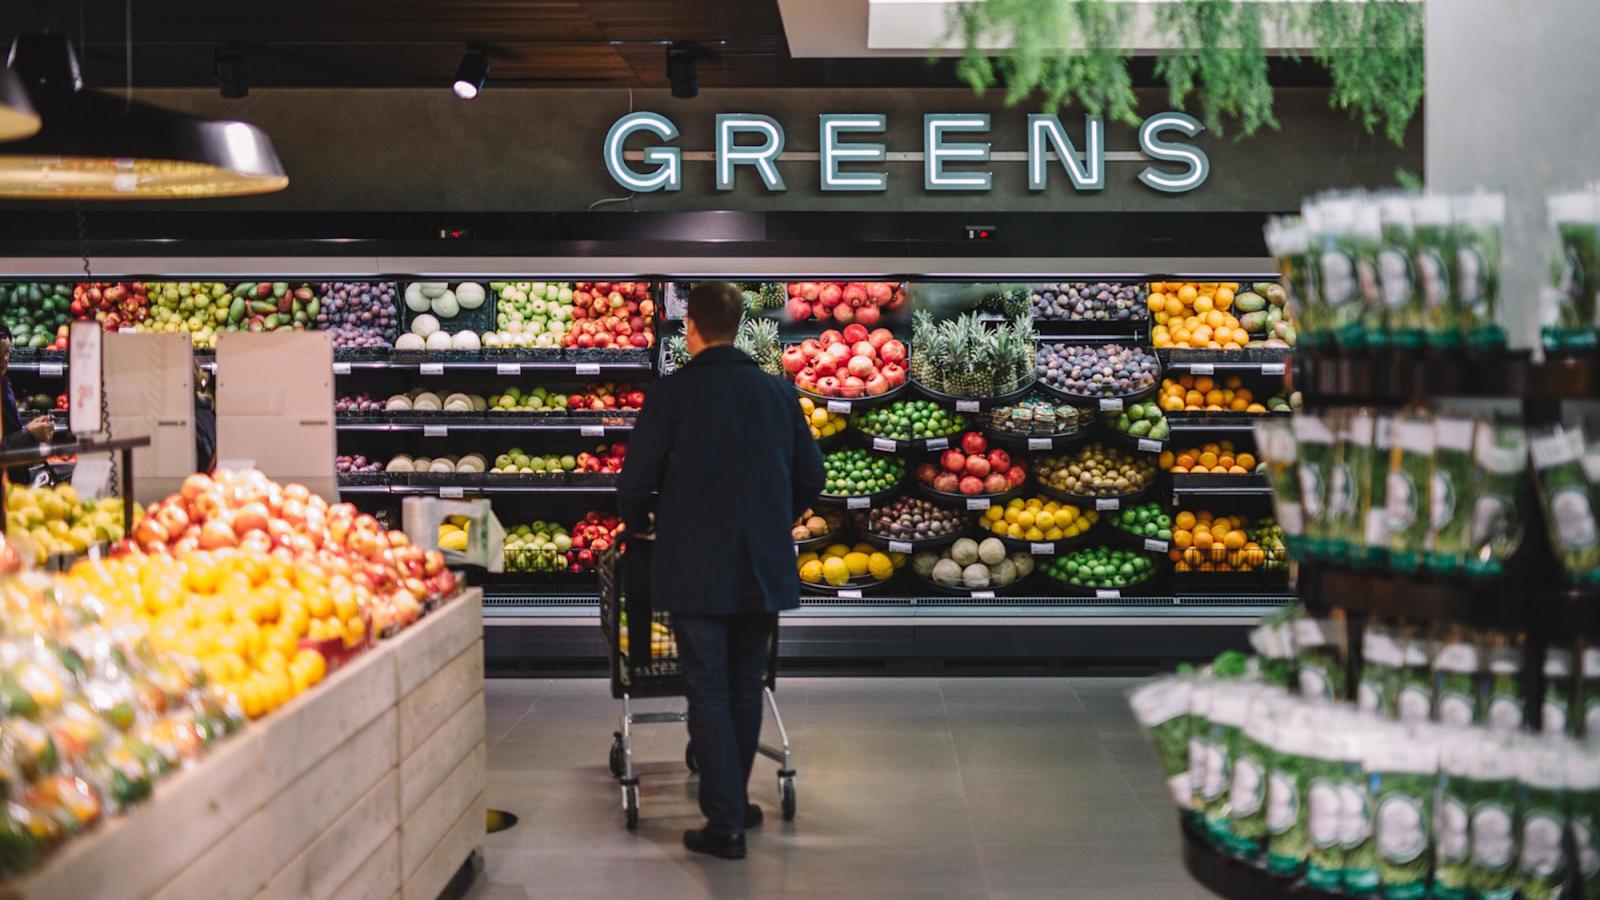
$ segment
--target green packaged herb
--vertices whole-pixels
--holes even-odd
[[[1583,460],[1586,447],[1582,428],[1557,426],[1530,436],[1530,450],[1543,508],[1555,552],[1569,580],[1579,583],[1600,583],[1600,531],[1597,531],[1595,493],[1585,476]]]
[[[1433,821],[1439,750],[1437,737],[1432,725],[1424,724],[1390,725],[1376,730],[1363,764],[1371,780],[1375,805],[1374,835],[1379,883],[1385,900],[1417,900],[1427,896],[1432,865]]]
[[[1271,748],[1276,738],[1279,699],[1287,697],[1276,689],[1265,688],[1254,692],[1236,745],[1229,800],[1234,855],[1252,860],[1258,857],[1264,849],[1267,836],[1267,796],[1272,756]]]
[[[1328,316],[1327,324],[1336,342],[1347,348],[1359,348],[1365,345],[1364,319],[1367,311],[1363,289],[1362,258],[1375,258],[1375,250],[1358,231],[1358,218],[1364,202],[1355,196],[1333,196],[1318,202],[1317,209],[1321,228],[1318,264],[1321,299]]]
[[[1452,206],[1454,229],[1457,241],[1457,289],[1460,300],[1463,331],[1468,346],[1483,349],[1500,349],[1506,347],[1506,335],[1499,308],[1500,275],[1506,207],[1504,194],[1479,192],[1455,197]]]
[[[1188,744],[1191,723],[1190,702],[1194,678],[1168,677],[1158,679],[1142,686],[1131,695],[1130,704],[1137,720],[1152,742],[1176,804],[1182,809],[1189,805],[1191,796]]]
[[[1257,654],[1259,672],[1264,685],[1289,690],[1294,688],[1297,680],[1292,632],[1292,622],[1295,615],[1291,608],[1270,616],[1249,633],[1250,644]]]
[[[1410,197],[1392,192],[1379,197],[1377,203],[1382,238],[1377,257],[1378,280],[1388,319],[1389,340],[1391,345],[1404,348],[1421,346],[1426,328],[1426,311],[1417,282],[1414,262],[1415,244]]]
[[[1395,418],[1381,415],[1375,419],[1373,441],[1372,470],[1368,478],[1369,489],[1363,534],[1365,561],[1372,566],[1381,567],[1386,566],[1390,539],[1387,505],[1387,475],[1397,463],[1398,450],[1394,441]]]
[[[1372,784],[1364,765],[1366,750],[1374,743],[1373,731],[1382,724],[1348,711],[1337,726],[1343,737],[1342,755],[1345,763],[1344,774],[1339,786],[1341,810],[1340,843],[1344,853],[1343,886],[1346,894],[1367,895],[1375,893],[1379,887],[1378,854],[1374,836],[1374,800]]]
[[[1312,557],[1331,556],[1334,539],[1329,512],[1329,488],[1336,446],[1335,434],[1329,423],[1314,415],[1301,414],[1294,417],[1292,421],[1297,446],[1300,503],[1305,521],[1305,542]]]
[[[1357,689],[1357,706],[1362,712],[1380,719],[1395,719],[1402,654],[1400,645],[1393,632],[1385,626],[1374,623],[1367,626],[1362,639],[1362,668]]]
[[[1584,746],[1575,746],[1568,757],[1567,782],[1570,799],[1569,827],[1576,850],[1575,862],[1584,897],[1600,899],[1600,748],[1591,743]]]
[[[1424,558],[1430,523],[1431,474],[1434,438],[1432,423],[1424,418],[1398,420],[1395,425],[1394,441],[1399,451],[1393,458],[1393,464],[1387,474],[1386,491],[1386,514],[1390,540],[1388,559],[1391,568],[1403,571],[1416,571]]]
[[[1346,559],[1350,554],[1350,546],[1360,538],[1357,519],[1354,485],[1346,455],[1349,451],[1350,433],[1348,424],[1352,414],[1349,410],[1334,410],[1323,420],[1335,434],[1334,448],[1329,461],[1325,511],[1327,554],[1332,559]]]
[[[1440,417],[1434,420],[1434,450],[1430,481],[1427,565],[1433,571],[1447,573],[1459,572],[1465,562],[1471,525],[1470,507],[1465,498],[1474,473],[1473,450],[1475,422],[1470,419]]]
[[[1430,347],[1451,348],[1460,346],[1462,339],[1460,304],[1456,283],[1457,248],[1452,219],[1451,201],[1447,196],[1427,195],[1413,198],[1411,207],[1415,253],[1414,260],[1417,282],[1421,288],[1426,316],[1425,341]]]
[[[1472,759],[1481,733],[1470,730],[1440,727],[1439,783],[1434,812],[1434,873],[1432,896],[1438,900],[1468,900],[1471,896],[1470,863],[1470,820]]]
[[[1367,410],[1354,410],[1345,418],[1340,435],[1341,450],[1339,457],[1345,486],[1342,492],[1348,497],[1348,512],[1340,516],[1346,558],[1356,565],[1367,565],[1377,561],[1369,552],[1366,531],[1371,510],[1373,473],[1376,467],[1376,449],[1374,445],[1376,420]]]
[[[1268,786],[1267,809],[1267,871],[1284,878],[1296,875],[1304,868],[1310,852],[1308,784],[1312,749],[1319,737],[1314,728],[1314,709],[1291,699],[1280,700],[1278,723],[1273,742],[1273,757]]]
[[[1217,844],[1230,852],[1235,852],[1238,846],[1233,830],[1230,802],[1234,763],[1254,688],[1243,684],[1217,684],[1211,699],[1209,740],[1206,749],[1205,778],[1201,793],[1205,802],[1204,821],[1208,832]]]
[[[1341,788],[1346,776],[1346,764],[1343,757],[1344,735],[1333,727],[1337,712],[1331,708],[1311,710],[1308,716],[1313,733],[1306,759],[1307,834],[1309,845],[1306,881],[1312,887],[1326,891],[1338,890],[1343,883],[1344,853],[1340,840],[1341,825],[1344,815]]]
[[[1523,683],[1523,654],[1520,646],[1508,644],[1503,636],[1497,636],[1496,642],[1489,647],[1487,657],[1488,668],[1487,697],[1485,709],[1485,722],[1492,729],[1503,731],[1514,731],[1521,728],[1525,717],[1525,701]]]
[[[1410,636],[1403,639],[1400,644],[1402,660],[1399,672],[1396,702],[1396,717],[1403,722],[1426,722],[1434,718],[1433,699],[1433,677],[1431,669],[1431,642],[1421,636]]]
[[[1513,900],[1519,881],[1517,867],[1521,829],[1518,743],[1511,734],[1491,734],[1474,729],[1463,743],[1469,753],[1470,777],[1467,789],[1471,851],[1469,859],[1469,881],[1476,897],[1486,900]]]
[[[1379,256],[1382,243],[1381,217],[1378,204],[1368,197],[1358,197],[1354,221],[1348,244],[1355,258],[1362,306],[1361,318],[1362,340],[1365,346],[1384,347],[1389,346],[1389,314],[1379,277]]]
[[[1304,617],[1294,622],[1294,635],[1299,677],[1299,694],[1309,700],[1326,703],[1346,697],[1343,631],[1344,625],[1343,619],[1319,619]]]
[[[1545,349],[1558,352],[1584,351],[1596,347],[1597,314],[1600,310],[1600,195],[1585,191],[1554,195],[1547,198],[1547,215],[1554,234],[1555,252],[1550,285],[1542,295],[1541,341]]]
[[[1302,344],[1308,347],[1330,346],[1334,340],[1332,316],[1323,291],[1321,259],[1325,242],[1322,211],[1320,201],[1312,199],[1302,203],[1301,218],[1305,248],[1299,268],[1304,274],[1305,291],[1301,310]]]
[[[1573,707],[1579,719],[1578,725],[1581,730],[1580,734],[1592,741],[1600,740],[1600,648],[1590,647],[1585,649],[1580,661],[1579,690]]]
[[[1279,418],[1257,420],[1252,426],[1257,453],[1264,465],[1267,479],[1273,490],[1273,505],[1275,518],[1282,528],[1290,552],[1302,557],[1306,555],[1306,531],[1298,471],[1298,447],[1292,422]]]
[[[1568,795],[1566,789],[1566,749],[1564,741],[1546,738],[1530,738],[1521,743],[1518,755],[1518,768],[1522,805],[1520,852],[1518,874],[1521,896],[1527,900],[1552,900],[1561,896],[1570,870],[1563,839],[1568,817]]]
[[[1211,756],[1210,750],[1211,732],[1210,720],[1212,700],[1216,683],[1209,678],[1196,677],[1191,687],[1188,735],[1188,760],[1189,784],[1191,792],[1188,809],[1197,820],[1203,821],[1206,802],[1205,788],[1208,777],[1207,766]]]
[[[1541,706],[1541,731],[1547,735],[1572,734],[1578,721],[1573,715],[1573,706],[1575,699],[1573,691],[1574,663],[1572,651],[1558,647],[1547,647],[1544,665],[1544,694]]]
[[[1527,435],[1519,424],[1478,422],[1474,440],[1474,465],[1469,493],[1471,508],[1471,530],[1467,545],[1466,571],[1472,575],[1490,577],[1503,574],[1505,563],[1521,544],[1526,524],[1525,499],[1528,495],[1527,470]]]
[[[1435,693],[1433,705],[1438,720],[1446,725],[1464,727],[1477,722],[1481,715],[1481,702],[1479,698],[1480,671],[1482,667],[1482,656],[1474,643],[1461,638],[1455,638],[1445,643],[1434,657],[1434,673]]]

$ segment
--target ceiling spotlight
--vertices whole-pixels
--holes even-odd
[[[696,97],[699,92],[699,79],[698,56],[696,49],[691,46],[668,46],[667,51],[667,74],[671,84],[671,92],[674,97],[687,99]]]
[[[454,94],[464,100],[474,99],[481,91],[489,74],[490,66],[487,54],[480,50],[469,50],[458,67],[453,85]]]
[[[10,68],[0,69],[0,142],[29,137],[40,129],[42,122],[34,108],[21,79]]]
[[[218,82],[221,96],[228,99],[238,99],[247,96],[248,88],[245,57],[242,50],[232,47],[220,47],[215,50],[214,62],[215,76]]]

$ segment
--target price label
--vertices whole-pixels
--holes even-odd
[[[443,499],[461,499],[464,495],[464,489],[458,486],[440,486],[438,496]]]
[[[872,445],[875,450],[893,452],[897,449],[897,443],[892,439],[878,437],[873,439]]]
[[[425,437],[445,437],[449,434],[447,426],[441,425],[423,425],[423,433]]]
[[[1120,591],[1116,589],[1096,589],[1096,598],[1105,600],[1120,599],[1121,597]]]
[[[930,451],[937,451],[949,448],[949,441],[947,437],[939,437],[937,438],[931,438],[926,441],[926,448]]]
[[[852,410],[852,405],[849,401],[841,400],[829,400],[826,405],[829,412],[839,414],[849,414]]]
[[[1146,452],[1159,453],[1162,449],[1161,442],[1142,438],[1138,440],[1138,450]]]
[[[1033,555],[1054,555],[1055,551],[1055,544],[1048,542],[1041,543],[1035,542],[1030,544],[1030,553]]]
[[[1099,402],[1099,408],[1103,411],[1119,411],[1123,410],[1123,402],[1121,398],[1101,398]]]
[[[862,592],[858,589],[846,589],[838,591],[837,596],[843,599],[858,599],[862,597]]]
[[[870,506],[870,497],[849,497],[846,502],[847,509],[868,509]]]
[[[1214,375],[1214,365],[1209,363],[1194,363],[1189,366],[1190,372],[1195,375]]]
[[[912,553],[914,549],[912,543],[901,541],[888,541],[888,548],[890,552],[903,553]]]
[[[989,498],[967,498],[965,507],[969,510],[986,510],[990,507],[991,503]]]
[[[973,599],[994,599],[996,595],[994,591],[972,591],[969,596]]]
[[[1116,510],[1120,508],[1120,498],[1096,498],[1096,509],[1101,511]]]
[[[581,363],[575,365],[575,374],[581,376],[596,376],[600,374],[600,365],[596,363]]]
[[[980,411],[981,405],[979,401],[973,400],[958,400],[955,404],[956,411],[963,413],[976,413]]]
[[[580,436],[587,437],[604,437],[604,426],[596,425],[585,425],[580,427]]]
[[[1279,362],[1277,363],[1262,363],[1260,372],[1264,375],[1284,375],[1286,371],[1286,364]]]
[[[1047,450],[1052,449],[1053,443],[1050,438],[1028,438],[1028,450]]]
[[[137,333],[137,329],[133,327],[124,326],[118,328],[118,333],[127,334]]]
[[[332,365],[332,372],[336,375],[347,375],[351,374],[351,365],[347,362],[334,362]]]
[[[518,363],[500,363],[496,365],[496,374],[502,376],[520,376],[522,373],[522,366]]]
[[[39,366],[39,374],[43,377],[60,377],[63,373],[64,369],[62,364],[58,362],[41,362]]]
[[[1147,538],[1144,542],[1145,549],[1151,551],[1164,553],[1168,551],[1169,545],[1167,541]]]
[[[444,365],[441,363],[422,363],[419,367],[419,374],[427,376],[439,376],[444,374]]]

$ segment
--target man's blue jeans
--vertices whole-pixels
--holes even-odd
[[[699,804],[713,833],[742,835],[748,802],[747,787],[757,749],[763,714],[764,668],[775,617],[767,612],[726,616],[672,616],[688,703],[688,726],[699,771]]]

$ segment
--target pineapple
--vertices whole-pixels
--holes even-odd
[[[762,370],[774,375],[782,375],[781,353],[777,323],[769,318],[748,319],[741,324],[735,343],[750,356]]]
[[[935,389],[939,389],[935,368],[936,361],[942,359],[945,350],[941,331],[934,323],[930,315],[924,310],[917,310],[913,316],[912,347],[916,350],[910,357],[909,375],[911,379]]]
[[[776,309],[785,306],[788,298],[786,287],[783,283],[775,282],[764,282],[759,285],[759,296],[763,309]]]

